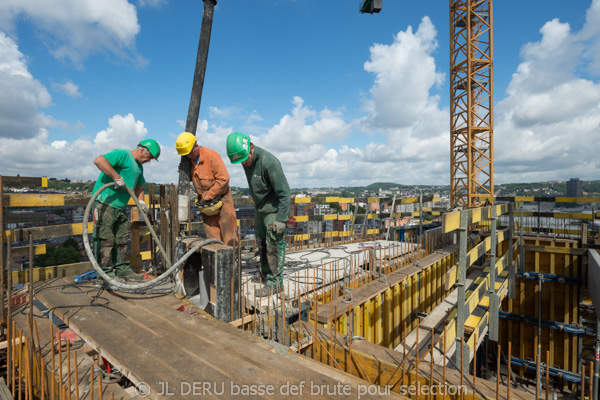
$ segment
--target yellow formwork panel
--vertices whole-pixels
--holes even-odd
[[[324,221],[325,220],[336,220],[338,219],[338,215],[336,214],[327,214],[323,216]]]
[[[354,307],[354,335],[364,337],[364,332],[363,311],[363,307],[361,306],[358,306]]]
[[[391,310],[392,290],[391,288],[385,291],[383,295],[383,346],[388,347],[390,346],[390,338],[392,333],[393,315],[390,311]]]
[[[374,336],[373,333],[373,325],[371,320],[373,315],[373,311],[374,303],[373,298],[364,304],[363,316],[363,320],[364,336],[368,342],[373,343]]]
[[[305,222],[309,220],[308,216],[295,216],[294,218],[296,222]]]
[[[39,245],[33,245],[33,254],[36,255],[46,254],[46,244],[43,244]],[[11,250],[13,257],[18,251],[18,253],[22,253],[24,252],[28,254],[28,252],[29,246],[22,246],[20,247],[12,247]]]
[[[144,201],[150,208],[150,200],[149,195],[145,195],[144,197]],[[133,198],[130,197],[127,204],[129,206],[135,206],[135,202]],[[159,206],[157,203],[153,206],[156,208],[160,207]]]
[[[338,215],[337,219],[340,220],[350,220],[352,219],[352,215],[350,214],[341,214],[343,215]]]
[[[295,197],[294,199],[294,203],[298,204],[303,203],[311,203],[311,198],[309,197]]]
[[[383,345],[383,336],[382,327],[383,323],[382,318],[382,305],[383,301],[382,294],[379,294],[375,297],[374,308],[371,321],[373,325],[374,335],[374,343],[381,345]]]
[[[393,339],[392,344],[394,348],[399,344],[401,337],[400,338],[401,326],[401,286],[404,282],[401,282],[393,287],[393,301],[392,305],[393,321]]]

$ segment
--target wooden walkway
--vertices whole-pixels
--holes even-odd
[[[290,398],[290,390],[303,390],[292,397],[317,399],[347,397],[356,398],[359,390],[364,390],[368,383],[298,355],[285,351],[283,356],[276,353],[274,347],[259,338],[202,314],[177,311],[185,302],[173,295],[135,295],[96,290],[78,293],[70,287],[67,295],[60,290],[73,279],[65,278],[38,283],[35,287],[36,298],[135,384],[149,390],[148,400],[170,398],[185,399],[198,397],[226,399],[241,398]],[[391,395],[374,395],[369,399],[388,398]],[[339,393],[343,388],[350,391],[350,397]]]

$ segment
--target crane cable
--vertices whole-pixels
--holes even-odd
[[[210,243],[214,243],[225,244],[217,239],[207,239],[196,245],[183,255],[176,263],[171,265],[170,261],[146,214],[143,212],[140,213],[151,234],[158,246],[163,259],[166,261],[168,268],[164,273],[150,281],[136,284],[131,284],[123,283],[107,275],[98,264],[93,252],[90,247],[87,228],[88,224],[90,211],[94,202],[101,192],[110,187],[115,186],[115,182],[109,182],[98,189],[92,196],[86,207],[83,219],[82,228],[82,236],[85,250],[92,265],[100,277],[104,279],[112,289],[120,289],[126,291],[131,291],[147,289],[157,285],[181,268],[187,259],[200,248]],[[141,207],[138,199],[130,188],[125,187],[129,194],[133,199],[139,210]]]

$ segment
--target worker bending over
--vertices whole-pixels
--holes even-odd
[[[107,188],[97,197],[93,210],[94,228],[93,235],[95,256],[99,265],[106,274],[111,277],[122,277],[133,280],[143,280],[143,274],[134,274],[126,258],[126,253],[128,245],[128,219],[126,210],[130,197],[126,187],[130,188],[135,194],[141,205],[140,212],[148,213],[148,208],[144,201],[144,190],[142,186],[145,182],[142,164],[158,158],[161,151],[159,144],[154,139],[147,139],[140,142],[135,150],[116,149],[95,159],[94,163],[101,172],[93,189],[93,193],[106,184],[114,181],[116,186]]]
[[[234,246],[235,240],[234,230],[236,226],[236,217],[232,194],[229,185],[229,175],[223,162],[218,153],[210,149],[198,145],[196,136],[188,132],[182,132],[176,140],[176,148],[179,155],[187,157],[191,165],[190,177],[198,196],[198,203],[201,212],[207,239],[219,239],[229,246]]]
[[[261,277],[266,277],[266,285],[261,288],[260,295],[265,296],[281,291],[283,287],[283,271],[285,264],[285,242],[283,238],[288,219],[288,215],[290,208],[290,189],[279,160],[269,152],[251,143],[249,137],[243,133],[235,132],[229,135],[227,139],[227,154],[233,164],[241,163],[244,168],[252,198],[256,209],[255,228],[260,254]]]

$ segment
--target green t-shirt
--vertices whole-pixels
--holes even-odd
[[[135,187],[143,185],[145,181],[143,174],[143,167],[133,156],[131,151],[123,149],[116,149],[103,155],[125,182],[126,186],[135,191]],[[97,201],[118,209],[125,209],[130,198],[129,193],[123,188],[118,190],[113,187],[109,187],[98,196]],[[110,182],[115,182],[112,178],[101,172],[92,192],[94,193],[102,186]]]

